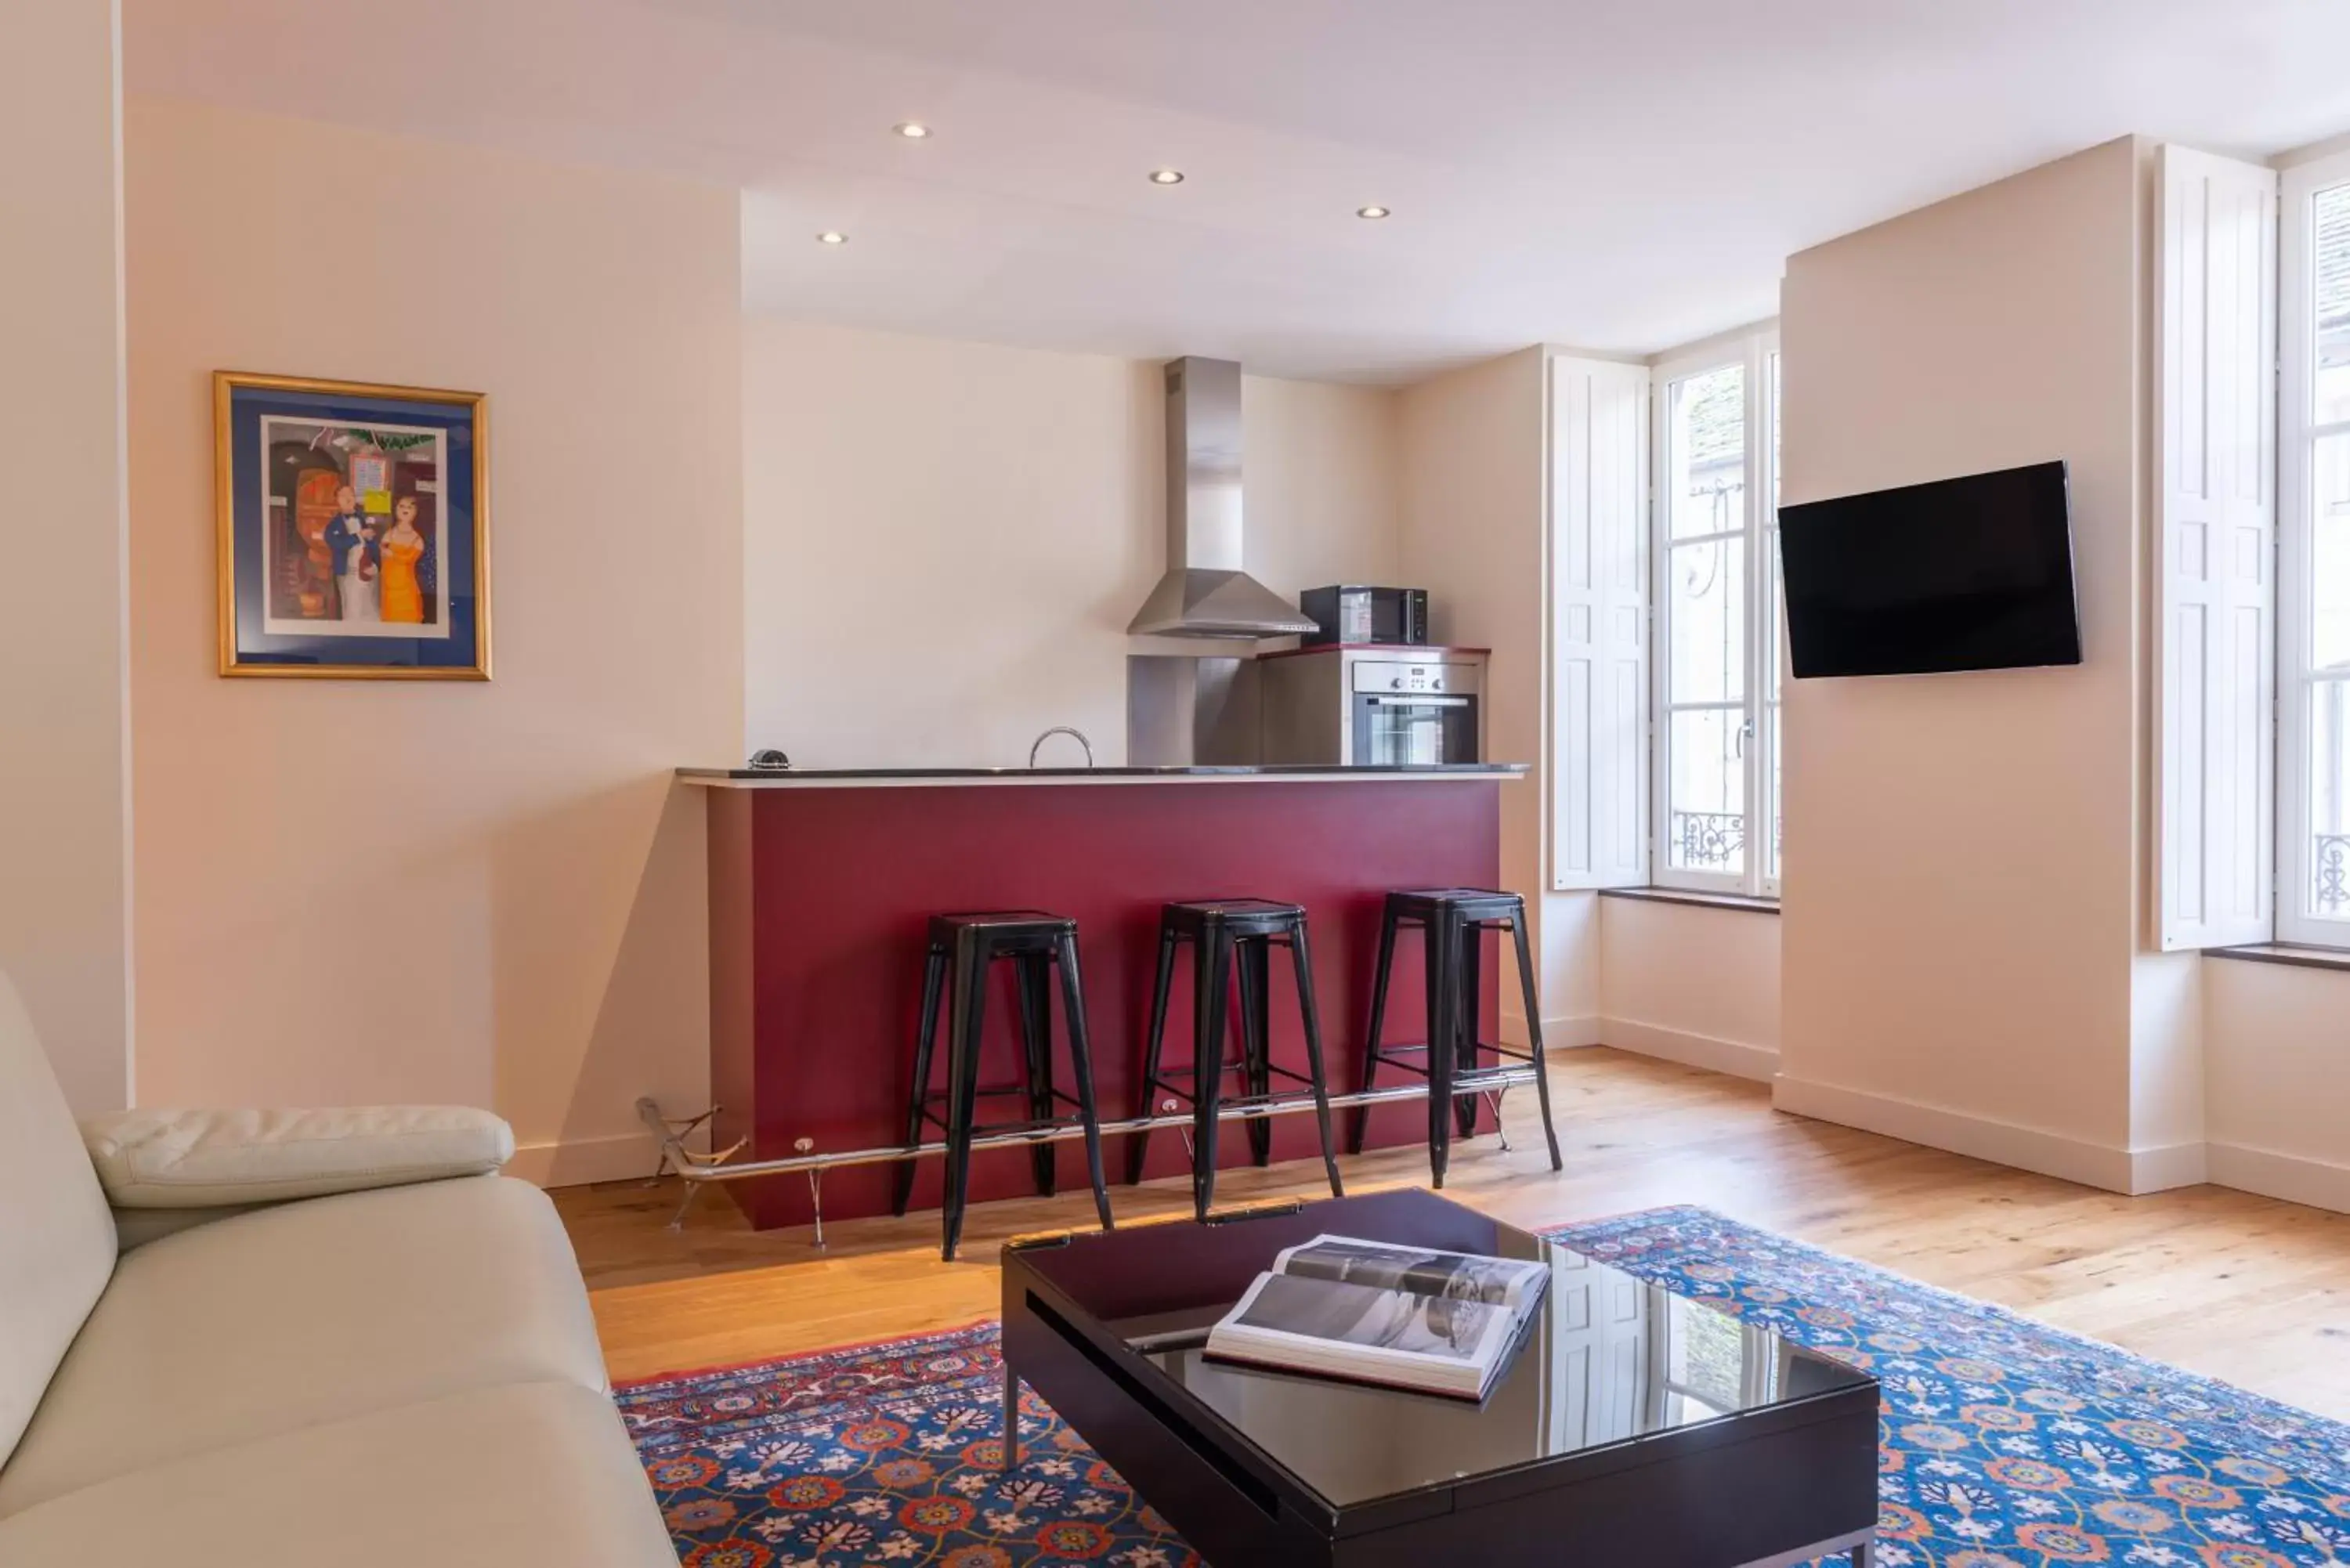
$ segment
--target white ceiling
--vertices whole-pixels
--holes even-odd
[[[1646,354],[1773,314],[1783,258],[1794,250],[2015,170],[2134,130],[2222,151],[2266,154],[2350,130],[2350,4],[2343,0],[125,0],[129,89],[692,177],[743,189],[745,304],[758,311],[911,332],[1146,357],[1191,352],[1241,358],[1257,373],[1397,381],[1536,341]],[[890,135],[908,118],[936,127],[923,143]],[[1160,165],[1191,176],[1170,190],[1145,181]],[[1384,223],[1353,216],[1367,202],[1395,210]]]

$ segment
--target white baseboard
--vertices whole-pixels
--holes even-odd
[[[1775,1049],[1626,1019],[1604,1017],[1597,1021],[1597,1043],[1624,1051],[1767,1084],[1776,1077],[1779,1057]]]
[[[1597,1044],[1598,1019],[1590,1015],[1544,1017],[1542,1024],[1545,1050],[1583,1047]],[[1501,1044],[1522,1048],[1531,1044],[1523,1015],[1504,1010],[1499,1017],[1499,1036]]]
[[[1783,1074],[1774,1080],[1773,1105],[1778,1109],[2112,1191],[2134,1195],[2205,1180],[2205,1146],[2198,1142],[2139,1150],[2116,1148],[2047,1129],[1980,1116],[1899,1097],[1793,1077]]]
[[[2350,1212],[2350,1166],[2248,1147],[2214,1142],[2207,1146],[2210,1181],[2243,1191],[2336,1211]]]
[[[659,1145],[645,1132],[594,1138],[520,1144],[504,1173],[546,1188],[557,1188],[651,1176],[659,1157]]]
[[[2132,1178],[2128,1191],[2136,1196],[2210,1182],[2209,1165],[2210,1146],[2199,1141],[2132,1150],[2130,1156]]]

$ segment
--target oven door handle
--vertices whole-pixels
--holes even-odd
[[[1425,696],[1363,694],[1370,706],[1383,706],[1453,708],[1469,706],[1474,699],[1464,696]]]

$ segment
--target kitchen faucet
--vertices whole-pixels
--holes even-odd
[[[1032,747],[1028,761],[1029,768],[1035,768],[1038,754],[1046,740],[1056,734],[1066,734],[1075,739],[1084,750],[1087,768],[1090,769],[1096,766],[1094,754],[1089,740],[1082,732],[1073,727],[1063,725],[1048,728],[1040,734]]]

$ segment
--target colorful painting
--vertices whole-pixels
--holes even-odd
[[[223,674],[484,680],[489,676],[485,400],[478,394],[223,373],[215,378],[220,566],[220,667]]]

